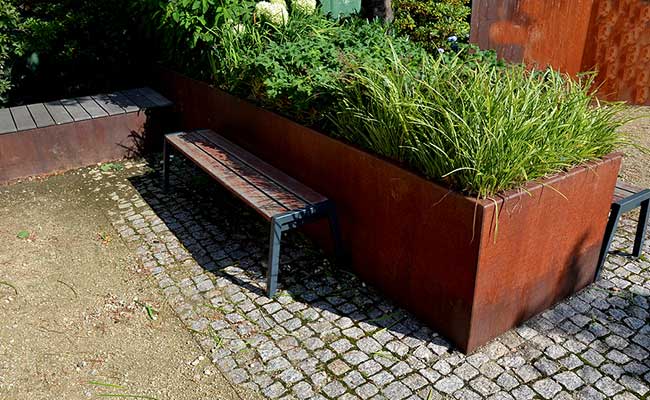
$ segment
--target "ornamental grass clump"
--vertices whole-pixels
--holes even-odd
[[[555,71],[531,72],[522,66],[495,67],[484,63],[467,64],[459,57],[428,57],[418,69],[407,68],[396,55],[390,68],[362,68],[348,76],[338,109],[331,117],[339,135],[376,153],[400,161],[428,177],[466,194],[486,199],[498,193],[599,158],[613,151],[623,140],[617,130],[624,122],[615,116],[620,110],[621,105],[595,106],[595,99],[590,92],[591,78],[576,82]]]

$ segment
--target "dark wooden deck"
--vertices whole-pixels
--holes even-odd
[[[201,168],[230,191],[256,210],[268,220],[275,216],[323,202],[326,198],[238,146],[228,141],[213,131],[206,130],[187,133],[183,132],[165,136],[167,140],[175,148],[196,163]]]
[[[4,109],[0,109],[0,134],[4,134],[45,127],[64,124],[141,111],[150,108],[171,106],[172,102],[150,88],[145,87],[108,94],[103,94],[49,102],[18,106]]]

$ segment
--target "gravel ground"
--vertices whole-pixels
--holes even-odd
[[[0,348],[0,399],[14,400],[95,398],[106,394],[147,396],[151,399],[234,399],[249,398],[241,389],[235,389],[218,371],[204,354],[194,336],[184,326],[169,306],[153,280],[142,270],[137,257],[113,229],[106,215],[106,203],[97,199],[89,186],[92,179],[80,170],[47,179],[0,187]],[[156,309],[151,320],[143,304]]]
[[[637,148],[631,146],[623,150],[627,154],[623,162],[622,170],[620,175],[626,181],[645,187],[650,187],[650,153],[645,153]],[[635,119],[623,127],[622,131],[628,134],[632,142],[645,148],[650,149],[650,107],[629,107],[629,116]]]

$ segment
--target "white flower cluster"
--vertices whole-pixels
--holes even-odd
[[[287,9],[285,5],[275,0],[275,2],[270,2],[264,1],[256,3],[255,11],[256,15],[262,20],[276,26],[280,26],[285,25],[288,21],[289,17]]]
[[[317,0],[292,0],[292,8],[294,12],[299,12],[305,14],[312,14],[315,12],[317,5]]]

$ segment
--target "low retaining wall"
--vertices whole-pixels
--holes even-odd
[[[139,155],[161,147],[161,133],[173,131],[176,127],[174,114],[170,108],[170,102],[148,87],[111,94],[40,104],[0,110],[0,116],[3,128],[0,132],[0,184],[27,177],[57,173],[76,168]]]

